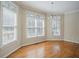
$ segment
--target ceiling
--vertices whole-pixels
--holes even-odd
[[[46,13],[58,14],[62,14],[67,12],[79,10],[79,1],[22,1],[18,2],[20,1],[16,2],[20,5],[24,6],[29,8],[36,9],[39,11],[39,10]],[[50,3],[53,2],[53,4]]]

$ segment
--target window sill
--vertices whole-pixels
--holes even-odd
[[[13,40],[7,43],[3,43],[1,47],[2,48],[18,40]]]
[[[38,35],[36,36],[27,36],[27,38],[33,38],[42,37],[46,35]]]

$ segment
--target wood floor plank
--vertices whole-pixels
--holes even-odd
[[[8,58],[56,58],[54,57],[59,58],[65,57],[63,58],[70,57],[79,57],[79,44],[74,43],[70,42],[62,41],[46,41],[44,42],[43,42],[36,44],[31,45],[22,47],[8,56]]]

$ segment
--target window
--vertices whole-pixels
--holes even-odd
[[[27,15],[27,20],[26,18],[27,22],[27,37],[32,37],[39,36],[43,36],[44,34],[44,16],[40,15],[35,15],[31,12],[30,11]]]
[[[54,36],[60,36],[60,21],[61,17],[59,16],[51,16],[52,18],[52,31]]]
[[[16,22],[17,18],[17,14],[15,10],[16,9],[12,3],[10,2],[2,2],[2,20],[3,18],[2,23],[2,44],[4,45],[9,43],[15,40],[16,40],[16,36],[17,32],[16,33],[17,27],[17,20]]]

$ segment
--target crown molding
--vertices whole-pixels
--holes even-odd
[[[79,12],[79,8],[78,10],[76,10],[64,13],[65,14],[70,14]]]

